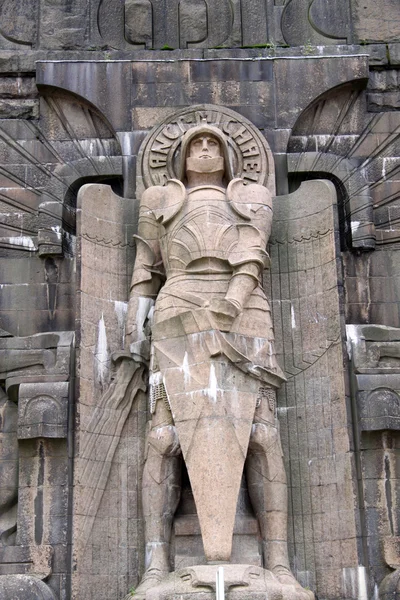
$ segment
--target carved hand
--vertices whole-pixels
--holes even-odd
[[[219,299],[215,298],[211,300],[208,306],[209,310],[212,312],[218,328],[223,331],[230,331],[233,322],[238,315],[241,311],[241,308],[239,304],[227,299]]]

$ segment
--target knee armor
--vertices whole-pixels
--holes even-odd
[[[249,446],[249,451],[261,451],[265,452],[277,446],[280,447],[280,438],[278,428],[270,424],[262,423],[256,422],[258,423],[253,423],[250,437]]]
[[[163,456],[177,456],[181,451],[180,445],[175,426],[171,425],[165,425],[160,427],[156,427],[150,431],[148,438],[148,442],[157,452]]]

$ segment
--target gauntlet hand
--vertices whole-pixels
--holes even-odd
[[[211,301],[208,308],[213,314],[215,320],[218,327],[221,331],[230,331],[232,324],[235,319],[241,312],[241,308],[239,304],[231,300],[214,298]]]

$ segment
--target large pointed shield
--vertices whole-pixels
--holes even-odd
[[[230,561],[233,531],[238,496],[256,404],[257,393],[260,383],[234,366],[223,353],[222,334],[214,328],[208,310],[202,309],[182,314],[154,327],[153,338],[155,351],[164,382],[190,480],[198,514],[206,558],[210,561]]]

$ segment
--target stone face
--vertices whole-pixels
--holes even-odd
[[[273,159],[271,151],[265,140],[251,123],[245,119],[241,118],[233,111],[225,109],[217,109],[211,105],[200,105],[184,109],[168,117],[154,132],[141,149],[139,157],[139,176],[143,177],[143,182],[145,187],[159,184],[163,185],[169,178],[179,176],[177,171],[176,146],[184,132],[189,128],[204,119],[211,124],[218,121],[218,126],[222,132],[229,136],[234,158],[232,167],[234,176],[243,178],[247,182],[252,182],[266,185],[271,193],[275,192],[274,172],[272,167]],[[252,69],[246,65],[243,74],[244,79],[270,78],[271,74],[269,64],[264,64],[259,66],[261,72],[257,73],[258,69]],[[201,65],[194,65],[191,70],[191,78],[198,82],[208,77]],[[222,78],[229,78],[229,67],[222,62],[216,62],[215,68]],[[141,180],[138,184],[138,193],[142,193]]]

